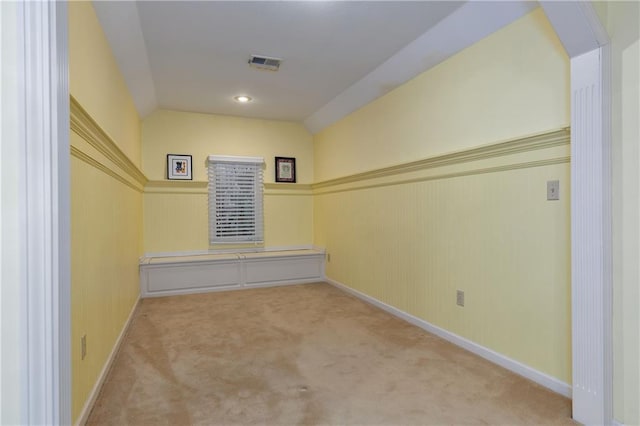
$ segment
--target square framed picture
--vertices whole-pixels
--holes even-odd
[[[192,180],[192,155],[185,155],[167,154],[167,178],[170,180]]]
[[[276,174],[275,179],[276,182],[296,183],[296,168],[295,163],[296,159],[289,157],[275,157],[275,170]]]

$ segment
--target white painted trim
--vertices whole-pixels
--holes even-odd
[[[611,154],[611,80],[609,38],[605,28],[600,21],[591,2],[582,0],[569,2],[541,1],[541,5],[571,60],[571,106],[572,151],[571,172],[572,202],[571,214],[572,278],[572,326],[573,418],[579,422],[591,424],[614,424],[613,411],[612,272],[612,205],[611,194],[613,189]]]
[[[264,157],[236,156],[214,155],[208,155],[208,162],[219,162],[242,163],[253,163],[264,164]]]
[[[293,251],[254,253],[234,253],[219,255],[189,256],[154,258],[142,258],[140,264],[140,290],[142,298],[175,295],[201,293],[239,289],[267,287],[294,284],[302,284],[322,281],[324,277],[325,252],[309,250]]]
[[[210,293],[230,291],[240,291],[258,288],[267,288],[309,284],[322,282],[323,278],[314,278],[310,279],[299,279],[291,280],[273,281],[265,283],[246,285],[233,285],[214,287],[210,287],[199,289],[170,290],[159,293],[149,293],[144,296],[144,298],[153,298],[169,296],[173,296]]]
[[[598,25],[602,31],[595,31],[600,43],[606,38],[607,43],[600,48],[601,56],[601,89],[603,164],[603,171],[602,184],[605,189],[603,195],[603,267],[604,271],[603,284],[603,325],[604,333],[603,337],[604,367],[604,409],[605,421],[614,422],[614,399],[613,392],[614,384],[613,361],[614,357],[613,328],[613,163],[612,140],[612,118],[611,67],[611,46],[608,42],[608,36],[602,25]],[[594,20],[593,25],[600,24],[592,4],[588,2],[586,9],[590,11],[586,14]]]
[[[599,47],[598,36],[591,26],[589,21],[585,13],[586,8],[580,3],[587,3],[583,1],[560,1],[549,0],[540,2],[548,19],[552,25],[562,44],[569,57],[575,57]]]
[[[234,249],[221,249],[199,250],[190,251],[168,252],[155,252],[145,253],[143,257],[167,257],[188,256],[192,256],[212,254],[222,254],[245,253],[259,253],[263,252],[286,251],[309,250],[315,250],[324,252],[324,248],[311,245],[300,245],[296,246],[263,247]]]
[[[56,99],[57,107],[56,111],[57,119],[54,128],[57,132],[57,158],[53,158],[52,162],[57,162],[57,204],[55,208],[57,215],[57,227],[54,223],[54,234],[58,244],[58,294],[54,296],[53,304],[57,304],[59,323],[57,352],[58,356],[59,406],[59,421],[61,425],[70,425],[72,421],[72,400],[71,309],[71,169],[70,146],[70,123],[69,70],[68,17],[67,2],[55,1],[56,55],[56,66],[53,70],[51,77],[58,85]]]
[[[613,425],[611,426],[625,426],[624,423],[617,421],[619,420],[613,419],[611,424]]]
[[[571,398],[571,386],[557,379],[539,371],[518,361],[514,360],[483,346],[448,331],[376,299],[329,278],[325,278],[325,281],[338,288],[397,317],[423,329],[487,360],[566,397]]]
[[[21,182],[17,178],[22,163],[17,161],[22,151],[23,143],[21,138],[22,124],[19,119],[22,91],[18,84],[19,66],[23,61],[20,53],[22,49],[17,40],[21,23],[16,18],[18,2],[0,2],[0,180],[0,268],[0,424],[18,424],[24,422],[23,398],[24,368],[25,364],[21,344],[24,335],[21,323],[22,317],[22,276],[24,269],[21,264],[24,258],[21,243],[23,213],[17,208],[23,195]]]
[[[573,416],[576,421],[586,424],[610,424],[613,418],[611,403],[611,361],[611,288],[612,284],[611,253],[611,193],[610,145],[605,134],[605,117],[603,97],[603,49],[596,49],[571,59],[572,159],[571,166],[572,188],[572,233],[572,292]]]
[[[592,32],[596,40],[597,46],[602,47],[610,43],[610,38],[605,27],[600,20],[592,2],[583,0],[576,2],[582,15],[578,15],[583,19]],[[592,48],[596,48],[595,44]]]
[[[17,77],[20,97],[16,106],[19,110],[18,120],[22,131],[19,138],[23,148],[15,159],[20,166],[21,194],[18,206],[24,217],[19,226],[22,275],[21,279],[22,297],[20,304],[21,349],[25,360],[21,374],[23,398],[21,410],[25,424],[69,424],[71,420],[70,311],[70,255],[69,116],[67,21],[66,3],[48,0],[40,2],[18,2],[19,34],[17,38],[23,62]]]
[[[119,350],[138,308],[141,298],[138,296],[120,333],[97,379],[92,390],[89,395],[75,425],[76,426],[82,426],[86,424],[92,409],[108,374],[119,351]]]
[[[309,247],[311,250],[319,251],[323,253],[326,253],[326,248],[324,247],[319,246],[315,245],[313,245]]]
[[[3,112],[4,78],[3,72],[4,58],[3,52],[0,52],[0,166],[3,166],[2,158],[3,156],[2,147],[2,143],[4,136],[4,130],[3,121],[5,121],[5,116]],[[2,409],[4,400],[3,395],[3,383],[8,383],[4,376],[3,366],[6,365],[3,361],[3,339],[0,337],[0,423],[4,418]],[[0,214],[0,281],[2,280],[3,274],[3,264],[4,260],[2,250],[3,233],[2,224],[2,215]],[[3,39],[8,35],[8,31],[4,32],[2,31],[4,7],[0,3],[0,48],[3,48]],[[0,336],[3,331],[2,323],[3,321],[2,291],[0,288]],[[2,175],[0,172],[0,212],[4,211],[3,210],[3,194]]]

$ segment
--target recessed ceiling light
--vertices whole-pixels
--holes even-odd
[[[244,95],[234,96],[234,100],[240,103],[247,103],[252,101],[252,98],[248,96]]]

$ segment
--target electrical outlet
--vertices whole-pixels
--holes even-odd
[[[550,180],[552,181],[547,181],[547,200],[559,200],[559,180]]]
[[[86,342],[86,334],[81,337],[81,360],[84,360],[86,356],[87,351]]]
[[[456,297],[456,304],[459,306],[464,307],[464,291],[461,290],[457,290]]]

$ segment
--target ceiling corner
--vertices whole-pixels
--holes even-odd
[[[539,3],[530,1],[488,2],[471,1],[465,3],[432,28],[402,49],[360,80],[356,82],[304,120],[303,124],[314,135],[348,115],[443,61],[537,8]],[[465,27],[465,32],[459,29]]]
[[[138,13],[137,2],[133,1],[123,2],[111,2],[104,1],[93,3],[97,15],[106,37],[111,46],[122,46],[112,51],[129,91],[136,108],[141,119],[145,118],[158,107],[154,83]]]

